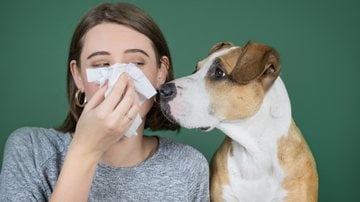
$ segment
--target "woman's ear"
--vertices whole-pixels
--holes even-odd
[[[157,74],[157,78],[156,89],[159,89],[161,85],[165,83],[168,74],[169,64],[170,66],[168,57],[164,56],[162,56],[160,60],[160,68],[158,70]]]
[[[73,79],[78,89],[80,89],[82,92],[84,89],[83,79],[81,77],[80,69],[77,65],[77,64],[76,60],[71,60],[70,65],[69,63],[69,67],[71,71]]]

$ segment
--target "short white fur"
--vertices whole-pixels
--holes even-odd
[[[290,101],[285,87],[280,77],[278,77],[271,88],[266,94],[259,111],[253,116],[245,120],[241,120],[228,122],[223,122],[216,127],[233,139],[232,143],[233,155],[228,155],[228,168],[229,176],[233,176],[230,180],[230,186],[225,186],[223,192],[225,201],[281,201],[287,192],[281,187],[281,183],[284,177],[284,173],[279,164],[277,155],[278,151],[276,146],[279,138],[287,134],[289,128],[291,123],[291,110]],[[258,193],[261,189],[261,194]]]

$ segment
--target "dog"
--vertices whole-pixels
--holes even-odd
[[[191,75],[163,84],[159,90],[160,106],[163,113],[168,119],[186,128],[195,128],[207,131],[217,128],[226,134],[224,140],[214,155],[211,161],[210,192],[211,201],[307,201],[317,201],[318,195],[318,178],[315,160],[307,143],[292,118],[290,101],[284,84],[279,75],[281,67],[279,55],[275,49],[269,46],[249,41],[244,47],[236,46],[229,42],[219,42],[212,47],[207,57],[197,63],[195,72]]]

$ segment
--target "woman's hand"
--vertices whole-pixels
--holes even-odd
[[[105,99],[104,96],[107,86],[101,87],[93,96],[84,109],[78,121],[74,136],[66,156],[62,169],[51,197],[50,201],[87,201],[91,184],[98,162],[105,151],[112,145],[121,139],[129,128],[139,110],[137,94],[135,92],[133,82],[127,75],[122,74],[109,94]]]
[[[104,94],[107,88],[106,84],[96,92],[85,107],[78,121],[72,144],[72,148],[86,155],[94,155],[100,159],[101,155],[112,145],[122,138],[129,128],[139,110],[138,99],[137,95],[135,91],[132,79],[127,74],[122,74],[107,97],[104,99]]]

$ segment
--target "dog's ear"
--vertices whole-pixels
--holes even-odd
[[[215,44],[214,44],[210,50],[208,54],[209,55],[210,55],[215,52],[225,48],[229,48],[235,45],[230,42],[219,42]]]
[[[279,56],[275,49],[265,45],[252,42],[248,42],[241,52],[234,68],[230,75],[229,75],[232,80],[237,82],[241,84],[246,84],[255,79],[259,79],[262,84],[266,90],[270,87],[280,73],[280,63]]]

